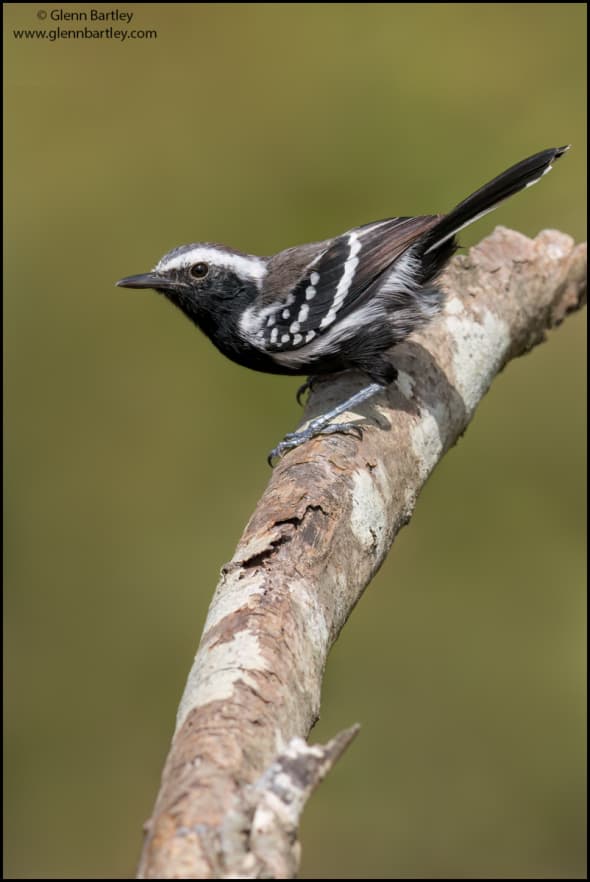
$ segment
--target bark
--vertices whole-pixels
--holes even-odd
[[[393,357],[400,376],[395,384],[354,413],[365,428],[362,440],[349,434],[319,437],[286,455],[278,464],[230,562],[225,566],[211,603],[201,642],[180,704],[175,731],[152,818],[148,823],[138,878],[293,878],[298,868],[298,822],[305,801],[357,731],[342,733],[325,746],[309,746],[304,742],[319,714],[321,683],[328,652],[361,595],[383,561],[399,529],[410,520],[420,489],[439,460],[463,433],[494,377],[508,361],[543,341],[547,333],[586,300],[586,248],[560,232],[544,231],[534,240],[499,227],[490,237],[451,263],[441,283],[449,294],[444,315],[423,332],[395,349]],[[361,377],[342,375],[316,387],[304,414],[306,421],[362,387]]]

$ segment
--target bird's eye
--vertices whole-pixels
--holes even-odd
[[[199,262],[191,266],[190,273],[192,277],[198,279],[202,279],[206,277],[209,271],[209,265],[203,262]]]

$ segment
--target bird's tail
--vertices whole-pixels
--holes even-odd
[[[457,232],[494,209],[500,203],[521,190],[534,184],[552,168],[552,163],[559,158],[569,149],[569,145],[563,147],[547,149],[519,162],[476,191],[460,203],[448,214],[443,216],[427,235],[428,245],[424,254],[434,251],[453,237]]]

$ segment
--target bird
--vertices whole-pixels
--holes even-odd
[[[369,382],[358,392],[309,422],[303,429],[288,434],[267,456],[270,464],[290,450],[318,435],[353,432],[362,437],[362,428],[354,422],[333,422],[338,416],[357,407],[395,381],[397,373],[388,351],[431,322],[444,309],[445,293],[436,282],[458,247],[456,233],[496,208],[503,201],[540,180],[571,145],[543,150],[517,163],[472,193],[447,214],[394,217],[362,224],[330,239],[288,248],[268,257],[253,256],[220,244],[206,242],[183,245],[167,252],[150,272],[122,278],[115,284],[121,288],[154,289],[181,310],[211,341],[221,353],[239,365],[261,372],[285,375],[310,375],[300,392],[323,375],[359,370]]]

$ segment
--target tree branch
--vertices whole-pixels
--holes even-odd
[[[450,264],[442,283],[449,294],[445,314],[422,334],[394,349],[399,381],[357,413],[366,429],[362,441],[348,434],[319,437],[286,455],[274,472],[230,562],[225,567],[211,603],[202,639],[179,708],[176,728],[153,815],[148,824],[138,878],[293,878],[298,866],[297,826],[304,802],[353,737],[357,729],[342,733],[325,746],[307,746],[304,741],[318,716],[321,683],[328,652],[363,591],[383,561],[399,529],[410,520],[419,491],[439,460],[461,435],[496,374],[511,360],[544,340],[547,332],[586,301],[586,248],[560,232],[544,231],[534,240],[500,227],[492,235]],[[352,394],[360,385],[360,377],[342,375],[315,388],[305,414],[306,420]]]

